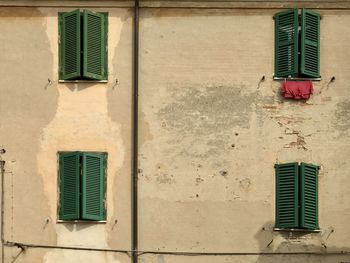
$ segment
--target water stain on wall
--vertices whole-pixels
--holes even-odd
[[[333,122],[336,128],[342,132],[345,132],[349,130],[350,128],[350,101],[343,101],[338,103],[336,108],[335,115]]]

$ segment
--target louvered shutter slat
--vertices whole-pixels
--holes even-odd
[[[81,76],[81,53],[80,55],[81,47],[81,33],[80,24],[81,26],[80,17],[80,10],[78,9],[71,12],[65,13],[60,14],[60,79],[67,80],[76,78]]]
[[[105,180],[105,167],[104,154],[94,153],[83,153],[83,174],[82,195],[83,193],[82,217],[83,219],[94,220],[105,220],[104,196],[105,188],[104,184]]]
[[[300,223],[302,228],[313,229],[318,229],[318,173],[319,167],[311,164],[301,163],[300,169],[301,173],[300,175],[301,185],[301,221]]]
[[[288,163],[284,164],[275,164],[276,180],[276,227],[281,228],[294,228],[298,227],[299,220],[298,219],[298,163]]]
[[[275,14],[275,77],[288,77],[289,75],[293,76],[298,74],[298,9],[292,9]]]
[[[66,220],[74,220],[79,219],[79,179],[80,181],[79,172],[80,167],[79,160],[79,153],[75,152],[73,153],[61,153],[59,160],[59,174],[60,196],[60,210],[59,214],[61,219]]]
[[[302,12],[301,35],[301,73],[309,77],[320,77],[320,62],[319,64],[320,56],[320,15],[307,9],[303,9]]]
[[[85,10],[83,15],[84,27],[83,25],[84,39],[83,46],[84,54],[83,73],[84,77],[92,79],[101,80],[106,79],[107,72],[106,67],[106,47],[105,16],[104,14],[96,13],[86,10]]]

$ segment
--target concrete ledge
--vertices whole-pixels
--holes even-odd
[[[307,229],[303,229],[293,228],[287,229],[289,228],[275,228],[272,230],[276,231],[293,232],[310,233],[318,233],[322,230],[318,229],[313,230]]]
[[[0,0],[0,6],[15,7],[54,7],[58,8],[61,7],[88,8],[94,7],[97,8],[105,8],[109,7],[113,8],[124,7],[133,7],[135,2],[127,0],[106,1],[86,0],[82,1],[76,0],[75,1],[69,0],[59,1],[55,0],[49,1],[51,0],[31,0],[33,1],[25,0]]]
[[[56,223],[62,223],[73,224],[77,223],[81,224],[79,223],[96,224],[104,224],[108,222],[106,220],[96,221],[90,220],[92,221],[86,220],[57,220]]]
[[[58,83],[89,83],[93,84],[100,83],[108,83],[108,80],[59,80]]]
[[[281,9],[298,7],[298,8],[327,9],[350,9],[350,1],[346,0],[302,0],[297,2],[293,0],[287,0],[283,1],[279,0],[271,0],[267,1],[259,0],[245,0],[247,1],[239,0],[180,0],[182,1],[174,0],[140,0],[140,7],[149,8],[191,8],[238,9]],[[103,8],[124,7],[134,7],[134,1],[126,0],[104,0],[100,1],[94,0],[65,0],[61,1],[53,0],[0,0],[0,6],[8,6],[14,7],[18,6],[25,7],[78,7],[82,8],[87,7],[99,7]]]
[[[294,77],[289,78],[275,77],[273,77],[273,80],[280,81],[284,81],[284,80],[288,81],[292,80],[299,81],[320,81],[323,79],[319,78],[296,78],[298,77],[292,78]]]

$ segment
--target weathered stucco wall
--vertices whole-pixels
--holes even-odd
[[[280,82],[271,80],[274,70],[274,22],[272,17],[279,10],[213,10],[150,9],[142,11],[141,30],[141,59],[140,100],[142,112],[140,158],[140,250],[207,252],[259,252],[316,251],[321,252],[333,250],[350,250],[350,227],[346,226],[350,218],[349,196],[345,193],[350,181],[347,175],[350,165],[346,158],[349,154],[349,85],[347,81],[350,71],[348,64],[350,56],[349,35],[350,12],[341,11],[319,10],[322,16],[321,25],[321,82],[315,82],[315,93],[308,102],[286,101],[280,95]],[[275,203],[274,163],[300,161],[315,163],[322,166],[319,179],[319,208],[321,233],[298,235],[290,238],[285,234],[273,232]],[[145,257],[143,262],[286,262],[286,258],[261,256],[180,258],[173,256]],[[290,262],[340,262],[341,257],[289,256]],[[332,76],[336,76],[336,82],[329,83]],[[258,84],[264,74],[266,80]]]
[[[257,253],[262,252],[317,252],[350,250],[350,199],[348,193],[350,163],[346,160],[349,155],[350,99],[348,79],[350,75],[350,11],[321,9],[321,82],[315,82],[315,93],[308,102],[285,101],[279,94],[280,82],[271,80],[274,70],[274,23],[272,17],[279,9],[224,10],[148,8],[140,11],[140,81],[139,226],[140,250],[168,251]],[[0,157],[5,161],[5,240],[32,244],[130,250],[131,225],[130,202],[132,94],[132,10],[127,8],[89,8],[96,11],[109,12],[109,80],[107,84],[85,83],[58,83],[58,52],[57,13],[74,8],[2,8],[0,12],[0,92],[0,146],[8,151]],[[108,151],[107,194],[107,224],[87,224],[57,223],[57,151]],[[274,163],[290,161],[303,161],[322,165],[319,180],[319,213],[320,233],[289,235],[273,231],[275,206]],[[283,255],[197,256],[153,255],[145,254],[140,257],[140,263],[249,262],[269,263],[286,262],[350,262],[350,256]],[[117,253],[38,248],[28,248],[15,262],[130,262],[129,256]],[[21,250],[5,248],[5,262],[11,262]],[[332,76],[336,77],[335,82],[329,82]],[[259,82],[264,74],[265,81]]]
[[[5,240],[29,244],[107,249],[116,248],[130,250],[130,193],[131,101],[131,33],[132,18],[130,9],[117,9],[109,10],[109,32],[108,37],[109,83],[58,83],[58,12],[67,11],[72,9],[0,8],[1,55],[0,70],[4,74],[0,81],[1,93],[1,146],[7,151],[3,158],[6,162],[5,189]],[[57,159],[57,151],[108,151],[107,178],[107,224],[83,223],[57,223]],[[118,253],[96,252],[78,252],[74,250],[56,250],[34,249],[23,254],[20,258],[21,262],[107,262],[129,262],[129,257]],[[11,258],[17,255],[18,250],[5,249],[6,262],[11,262]],[[53,82],[48,86],[48,78]]]

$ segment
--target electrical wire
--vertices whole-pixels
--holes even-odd
[[[172,251],[159,251],[147,250],[143,251],[141,250],[137,251],[127,250],[114,249],[94,248],[79,247],[61,246],[41,245],[16,242],[5,241],[3,245],[10,247],[17,247],[22,249],[31,248],[39,248],[60,249],[73,250],[94,251],[111,252],[127,254],[130,258],[133,252],[139,256],[147,254],[162,255],[190,256],[234,256],[267,255],[271,256],[278,255],[325,255],[323,256],[332,255],[345,255],[350,254],[350,251],[337,251],[315,252],[300,252],[302,251],[295,252],[291,251],[285,252],[210,252]]]

